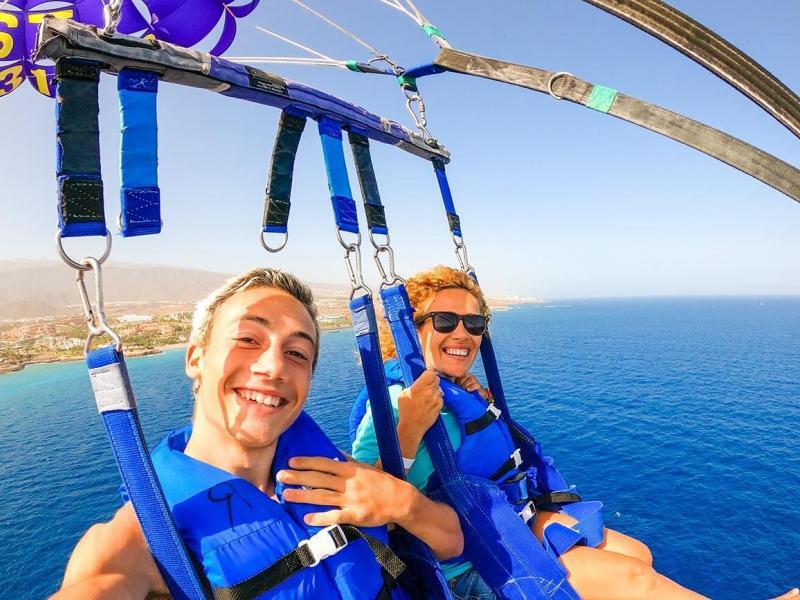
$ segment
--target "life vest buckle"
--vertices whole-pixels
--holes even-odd
[[[534,502],[531,500],[529,500],[524,507],[518,514],[526,524],[535,517],[537,511]]]
[[[499,419],[502,414],[502,412],[494,403],[490,403],[487,407],[487,412],[491,413],[494,418],[495,421]]]
[[[311,554],[312,562],[306,567],[313,567],[323,560],[337,553],[345,547],[349,543],[345,533],[340,525],[336,524],[325,528],[319,531],[308,539],[301,541],[298,545],[298,549],[305,546]]]

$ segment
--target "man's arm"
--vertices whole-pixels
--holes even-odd
[[[92,526],[78,543],[69,560],[60,592],[53,596],[53,600],[93,600],[97,599],[142,600],[148,598],[169,597],[168,591],[149,551],[132,507],[129,503],[120,509],[110,522]]]
[[[463,550],[463,536],[457,514],[447,505],[431,501],[410,484],[372,467],[358,462],[341,462],[319,457],[295,457],[288,462],[291,469],[281,471],[276,475],[280,481],[287,484],[305,486],[312,489],[285,489],[284,498],[289,501],[338,507],[339,509],[306,515],[306,523],[318,526],[349,524],[368,527],[396,523],[429,545],[438,559],[443,560],[460,555]]]

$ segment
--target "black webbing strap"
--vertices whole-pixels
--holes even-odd
[[[62,237],[90,235],[105,235],[106,231],[103,198],[103,184],[101,176],[98,87],[101,66],[98,62],[63,58],[58,60],[56,67],[56,86],[58,102],[56,106],[57,166],[59,209],[59,226]]]
[[[303,569],[316,566],[320,560],[315,558],[308,544],[301,543],[298,547],[277,560],[274,564],[248,579],[234,586],[223,588],[215,588],[213,591],[215,600],[250,600],[276,587]],[[396,584],[397,579],[405,569],[405,565],[386,544],[351,525],[341,525],[328,530],[337,549],[341,549],[350,542],[360,539],[365,540],[375,557],[376,562],[381,566],[384,579],[384,585],[376,600],[388,599],[387,591]]]
[[[589,3],[626,21],[666,43],[709,70],[750,98],[796,135],[800,137],[800,97],[768,71],[749,56],[712,31],[683,13],[659,0],[584,0]]]
[[[533,498],[534,504],[538,507],[553,504],[557,504],[581,502],[582,498],[577,494],[569,492],[553,492]]]
[[[512,453],[510,457],[503,462],[499,467],[490,477],[490,479],[497,482],[501,480],[516,468],[519,467],[522,462],[520,451],[517,449]]]
[[[290,208],[290,200],[295,159],[299,143],[306,121],[305,117],[296,116],[283,111],[281,115],[272,154],[266,192],[262,229],[263,232],[286,233]]]
[[[362,195],[368,227],[372,233],[387,235],[388,231],[384,208],[382,204],[375,175],[369,147],[369,141],[366,136],[350,131],[348,137],[352,151],[358,179]]]
[[[546,93],[551,93],[556,97],[589,107],[635,124],[685,144],[709,155],[755,178],[800,202],[800,170],[752,145],[711,127],[660,107],[620,93],[615,90],[595,85],[571,76],[449,49],[442,49],[433,63],[451,71],[486,78]]]
[[[465,423],[465,432],[467,435],[471,435],[484,429],[501,417],[501,411],[492,404],[489,404],[485,413],[480,417],[474,420]]]

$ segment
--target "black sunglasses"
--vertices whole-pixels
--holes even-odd
[[[474,314],[460,315],[454,312],[442,311],[435,311],[422,314],[414,320],[418,328],[428,319],[431,319],[434,330],[440,333],[449,333],[453,331],[457,328],[459,321],[463,321],[465,330],[471,335],[476,336],[482,335],[486,332],[488,325],[489,317],[479,314]]]

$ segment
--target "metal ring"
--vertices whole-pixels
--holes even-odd
[[[564,98],[554,92],[553,87],[554,82],[561,77],[566,76],[575,77],[569,72],[561,71],[553,74],[549,79],[547,85],[547,90],[550,95],[557,100],[561,100]]]
[[[266,232],[262,230],[260,234],[260,241],[265,250],[272,253],[276,253],[280,251],[285,247],[288,242],[288,231],[283,232],[284,236],[283,243],[276,248],[272,248],[266,243],[265,236]]]
[[[352,251],[351,248],[353,246],[356,248],[360,248],[361,242],[361,234],[360,230],[357,234],[357,238],[356,242],[349,243],[345,242],[342,236],[342,230],[337,226],[335,227],[336,231],[337,239],[342,247],[347,251]]]
[[[374,236],[373,231],[370,229],[368,233],[369,239],[374,248],[377,249],[383,246],[390,246],[390,236],[388,232],[385,234],[376,234],[379,235],[385,235],[385,241],[382,245],[376,242]]]
[[[55,239],[58,253],[62,260],[69,266],[79,271],[86,271],[91,269],[91,267],[84,265],[83,261],[79,263],[72,259],[66,252],[63,246],[61,231],[57,229]],[[108,229],[106,227],[105,234],[105,241],[106,243],[104,252],[97,260],[98,264],[103,264],[110,254],[112,242],[112,237]]]

